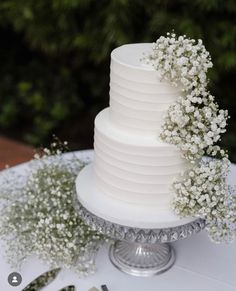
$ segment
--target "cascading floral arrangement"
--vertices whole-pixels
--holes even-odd
[[[196,41],[185,36],[178,36],[174,33],[167,33],[166,37],[162,36],[153,44],[152,52],[143,59],[148,63],[152,65],[159,73],[163,79],[169,82],[174,86],[179,87],[182,92],[174,104],[169,107],[160,135],[161,139],[166,142],[177,146],[181,151],[184,158],[189,162],[190,166],[173,185],[176,194],[173,203],[173,210],[181,217],[185,217],[189,216],[205,218],[207,224],[206,228],[211,239],[216,242],[225,241],[231,241],[236,235],[236,199],[226,182],[226,177],[229,170],[230,162],[226,151],[221,148],[217,143],[221,139],[221,134],[225,132],[228,116],[227,110],[220,109],[214,98],[207,88],[208,83],[207,70],[213,66],[210,55],[200,39]]]

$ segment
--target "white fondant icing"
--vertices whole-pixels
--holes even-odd
[[[172,183],[179,174],[186,169],[186,161],[180,155],[179,150],[175,147],[164,143],[157,140],[154,135],[148,135],[144,138],[139,134],[127,134],[127,132],[119,129],[111,123],[109,117],[110,109],[108,108],[98,114],[95,121],[95,134],[94,145],[95,155],[94,166],[96,186],[102,191],[108,195],[128,203],[148,205],[156,205],[157,210],[170,207],[170,202],[173,197]]]
[[[115,149],[111,146],[101,141],[100,142],[98,137],[95,144],[96,152],[100,152],[101,155],[106,156],[113,158],[115,157],[115,160],[118,160],[122,162],[130,162],[134,164],[140,165],[155,166],[171,166],[180,165],[184,163],[184,161],[181,157],[177,155],[173,155],[169,157],[164,155],[155,156],[141,155],[137,155],[133,153],[128,153],[124,152],[119,149]]]
[[[173,103],[181,93],[181,88],[172,86],[171,84],[161,79],[160,76],[156,70],[149,66],[143,66],[141,60],[144,54],[151,51],[152,43],[145,43],[143,44],[134,44],[121,46],[113,51],[111,55],[110,91],[111,121],[125,131],[126,127],[131,133],[133,128],[134,132],[143,132],[143,131],[159,133],[163,119],[171,103]]]
[[[158,94],[154,92],[154,93],[147,93],[140,92],[133,90],[128,89],[119,85],[120,84],[114,83],[110,83],[110,89],[113,91],[118,93],[119,94],[125,96],[123,97],[131,98],[135,100],[139,100],[145,102],[154,102],[159,104],[167,102],[173,102],[175,101],[177,96],[179,96],[179,93],[174,94],[170,93],[163,93],[159,92]]]
[[[159,111],[168,110],[169,106],[174,102],[167,102],[163,103],[157,102],[149,102],[142,100],[136,100],[128,96],[124,96],[116,92],[112,91],[112,88],[110,91],[110,100],[114,100],[114,101],[118,102],[124,106],[138,110],[142,110]]]
[[[128,116],[115,111],[111,108],[110,109],[110,113],[111,111],[110,118],[111,122],[118,128],[121,130],[125,130],[124,129],[128,132],[132,134],[139,134],[143,136],[145,136],[151,134],[155,134],[158,139],[159,134],[161,131],[161,126],[158,121],[146,120],[132,118]]]
[[[137,109],[128,105],[128,104],[125,105],[112,98],[111,100],[110,98],[110,107],[116,112],[122,114],[120,115],[125,115],[128,117],[143,120],[147,120],[156,121],[156,122],[161,124],[161,121],[162,123],[165,112],[165,110],[161,111],[160,109],[158,110],[153,110],[155,109],[149,110]]]
[[[162,142],[158,136],[169,106],[174,103],[181,92],[181,87],[175,87],[160,78],[159,73],[150,66],[145,65],[140,61],[144,54],[151,50],[152,43],[124,45],[114,50],[111,54],[110,95],[110,107],[105,109],[98,114],[95,120],[94,143],[95,152],[93,165],[85,168],[78,178],[78,196],[84,206],[96,214],[118,223],[122,222],[126,225],[144,227],[163,226],[167,227],[171,224],[182,224],[171,210],[171,204],[174,194],[172,187],[173,181],[190,166],[181,156],[181,153],[175,146]],[[87,186],[83,179],[87,181]],[[105,207],[103,211],[101,206]]]
[[[96,157],[96,169],[100,171],[105,171],[113,174],[113,175],[125,180],[137,182],[138,181],[141,183],[152,183],[150,184],[158,183],[162,183],[171,185],[173,181],[177,178],[178,174],[174,173],[175,174],[164,174],[158,175],[158,176],[153,173],[149,174],[138,173],[136,172],[131,172],[126,169],[115,166],[108,162],[106,162],[98,157],[97,155]]]
[[[136,80],[130,79],[130,73],[124,74],[122,76],[117,73],[116,71],[116,67],[117,66],[113,65],[113,70],[111,70],[110,78],[110,82],[118,85],[125,88],[132,90],[136,92],[141,92],[149,94],[179,94],[180,92],[180,88],[176,87],[175,87],[164,81],[161,81],[159,76],[154,71],[153,74],[155,74],[155,78],[152,82],[148,82],[147,78],[145,83],[146,74],[140,81]],[[126,77],[127,74],[127,79]]]
[[[79,174],[76,180],[76,188],[78,199],[82,204],[83,206],[96,215],[114,223],[132,227],[145,228],[164,228],[173,227],[185,224],[195,220],[194,218],[189,218],[181,219],[176,215],[173,212],[170,208],[156,210],[156,205],[145,206],[142,204],[136,204],[124,202],[108,195],[96,187],[94,175],[94,165],[90,164],[83,169]]]

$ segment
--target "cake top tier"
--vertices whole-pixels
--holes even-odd
[[[172,86],[171,83],[161,79],[159,72],[150,64],[148,66],[143,59],[153,50],[153,43],[137,43],[124,45],[113,50],[111,54],[110,79],[110,120],[124,132],[128,132],[131,134],[154,134],[156,139],[163,121],[163,117],[166,113],[170,105],[174,103],[181,92],[181,88]]]
[[[145,56],[145,55],[150,53],[152,49],[152,43],[136,43],[132,44],[129,44],[123,45],[113,50],[111,54],[111,59],[116,62],[129,67],[137,69],[144,70],[154,71],[154,68],[150,65],[145,64],[141,59]]]

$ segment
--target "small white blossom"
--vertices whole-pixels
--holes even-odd
[[[9,201],[0,216],[0,234],[6,243],[6,248],[9,259],[15,265],[20,263],[23,259],[32,254],[35,254],[53,267],[58,267],[73,268],[81,275],[87,275],[95,272],[95,265],[94,261],[98,246],[103,240],[103,236],[92,230],[81,220],[77,213],[73,202],[75,193],[74,181],[78,173],[85,164],[80,161],[75,157],[69,159],[62,156],[62,149],[57,150],[57,143],[52,143],[53,153],[48,149],[44,149],[44,154],[40,159],[37,155],[37,161],[32,161],[30,172],[25,176],[21,176],[16,179],[12,176],[11,179],[2,184],[0,192],[0,198],[13,197],[15,202]],[[19,185],[15,182],[19,180]],[[14,239],[11,238],[14,233]],[[21,182],[25,179],[25,183]]]
[[[183,93],[174,104],[170,106],[164,119],[164,123],[160,135],[163,141],[176,145],[181,151],[184,158],[191,162],[192,167],[182,175],[182,178],[173,184],[176,194],[173,204],[174,209],[179,216],[189,216],[204,217],[207,222],[207,229],[212,240],[217,241],[229,241],[232,237],[236,235],[236,198],[229,198],[227,187],[225,180],[225,175],[228,171],[229,163],[228,157],[225,151],[215,144],[220,140],[221,134],[225,132],[225,128],[227,124],[228,112],[219,108],[213,97],[207,89],[208,80],[207,75],[208,69],[212,67],[211,57],[205,48],[201,40],[196,41],[182,36],[177,37],[174,33],[167,33],[166,37],[162,36],[154,43],[152,52],[144,59],[154,67],[160,74],[163,79],[171,82],[173,86],[180,86]],[[201,158],[205,155],[221,159],[205,161]],[[229,200],[231,204],[227,203]]]

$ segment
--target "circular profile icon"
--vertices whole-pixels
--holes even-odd
[[[8,283],[12,286],[18,286],[20,285],[22,281],[22,277],[19,273],[15,272],[11,273],[10,273],[8,277]]]

